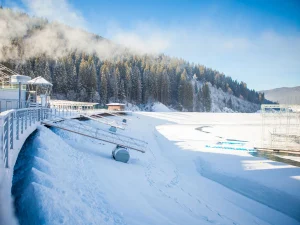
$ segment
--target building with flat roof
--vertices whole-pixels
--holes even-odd
[[[119,103],[110,103],[105,105],[107,105],[108,106],[108,110],[117,111],[124,111],[125,109],[125,104]]]

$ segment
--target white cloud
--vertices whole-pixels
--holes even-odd
[[[71,5],[66,1],[68,0],[23,0],[23,2],[27,9],[28,13],[39,17],[43,17],[48,19],[52,21],[58,21],[74,27],[78,27],[85,28],[86,26],[86,22],[80,11],[78,11]]]
[[[141,22],[133,26],[134,27],[130,29],[126,29],[120,28],[117,24],[109,23],[107,26],[107,36],[113,41],[121,45],[131,49],[137,53],[142,54],[146,53],[155,54],[163,52],[170,47],[172,39],[172,34],[166,30],[166,32],[150,23],[145,22]]]
[[[151,23],[146,23],[142,22],[144,23],[139,23],[131,29],[123,29],[115,24],[109,23],[106,25],[107,29],[107,35],[109,39],[117,43],[130,49],[139,54],[148,53],[154,54],[164,52],[169,46],[170,48],[171,38],[168,32],[165,32]],[[26,10],[29,14],[49,19],[51,21],[58,21],[64,23],[73,27],[78,27],[87,29],[88,23],[82,15],[80,11],[76,10],[67,0],[22,0],[26,8]]]

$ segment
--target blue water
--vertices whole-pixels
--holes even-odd
[[[254,148],[248,147],[245,146],[247,142],[245,141],[241,141],[237,140],[227,139],[226,141],[222,141],[215,143],[217,144],[211,145],[207,145],[204,147],[208,148],[212,148],[228,150],[235,150],[251,152],[256,152],[256,150]]]

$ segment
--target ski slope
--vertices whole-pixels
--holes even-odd
[[[115,146],[110,144],[56,129],[50,129],[40,126],[37,132],[28,139],[19,156],[15,169],[12,192],[15,197],[17,213],[21,224],[139,224],[160,224],[165,225],[190,224],[300,224],[300,169],[294,166],[254,157],[243,151],[212,149],[205,148],[205,144],[214,142],[223,138],[232,138],[249,141],[253,146],[259,139],[260,114],[221,114],[158,112],[145,113],[139,112],[132,115],[126,130],[118,130],[117,132],[144,140],[149,143],[149,150],[145,155],[131,150],[131,158],[128,164],[117,162],[112,159],[111,153]],[[109,128],[94,121],[85,121],[94,127]],[[202,132],[197,128],[203,127]]]

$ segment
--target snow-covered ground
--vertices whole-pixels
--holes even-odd
[[[148,103],[140,108],[137,106],[133,104],[129,103],[126,104],[126,110],[131,111],[140,111],[157,112],[171,112],[175,111],[175,110],[168,107],[162,103],[160,102],[151,102],[153,103]]]
[[[41,126],[36,134],[27,141],[20,154],[15,169],[12,192],[16,199],[16,208],[21,224],[186,224],[300,224],[300,168],[285,164],[251,156],[247,152],[206,148],[205,144],[211,144],[221,140],[232,139],[247,141],[249,145],[258,145],[260,140],[260,114],[244,114],[157,112],[138,112],[130,116],[126,130],[118,130],[117,132],[143,139],[149,143],[149,150],[146,154],[130,151],[131,158],[128,164],[117,162],[111,158],[111,151],[115,149],[113,145],[56,129],[51,130]],[[92,126],[105,128],[94,121],[85,121]]]

